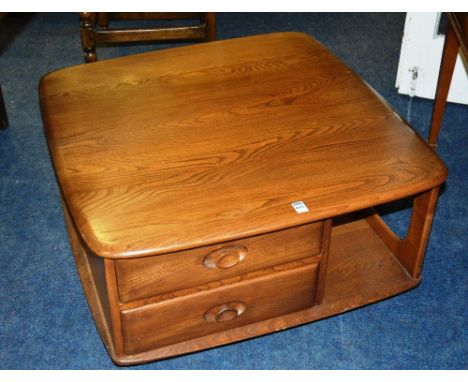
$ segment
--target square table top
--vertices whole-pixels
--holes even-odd
[[[287,32],[225,40],[146,53],[67,68],[46,75],[40,82],[40,98],[48,143],[64,198],[77,229],[90,249],[101,257],[122,258],[164,253],[231,240],[316,221],[412,195],[440,185],[447,177],[447,169],[438,156],[363,80],[314,39],[302,33]],[[308,209],[296,212],[291,203],[302,201]]]

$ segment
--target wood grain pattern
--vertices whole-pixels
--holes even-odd
[[[326,317],[394,295],[418,285],[440,184],[446,179],[447,170],[435,152],[397,116],[385,101],[348,68],[310,37],[297,33],[277,33],[138,55],[57,71],[41,79],[40,98],[49,147],[66,204],[67,223],[81,279],[95,320],[112,359],[119,364],[137,363],[216,346]],[[415,194],[413,213],[406,237],[400,240],[373,211],[353,217],[348,212],[356,211]],[[290,203],[303,201],[310,211],[298,214]],[[98,18],[98,22],[105,29],[109,19]]]
[[[201,284],[184,289],[177,290],[125,303],[120,303],[120,310],[128,310],[141,307],[148,305],[183,297],[193,294],[205,292],[230,285],[249,280],[266,276],[272,273],[291,269],[314,263],[318,266],[320,258],[319,256],[315,256],[293,261],[264,268],[250,272],[237,275],[214,281],[209,282],[205,284]]]
[[[257,321],[304,309],[313,305],[315,298],[315,287],[317,272],[317,262],[305,266],[281,272],[270,273],[263,277],[256,277],[233,284],[199,293],[195,293],[179,298],[172,299],[130,310],[122,311],[122,318],[126,354],[133,354],[176,343],[213,333],[218,333],[234,327],[241,326]],[[233,301],[244,305],[244,311],[235,318],[211,322],[204,317],[214,308],[218,308],[222,305],[233,304]]]
[[[124,302],[182,289],[219,280],[268,267],[320,254],[322,247],[322,238],[323,224],[319,222],[246,239],[164,255],[132,259],[116,260],[116,269],[120,299]],[[247,250],[245,259],[235,266],[225,269],[216,269],[204,267],[204,258],[212,251],[230,246],[244,246]]]
[[[298,33],[276,33],[267,35],[221,41],[132,56],[64,69],[48,75],[41,80],[40,97],[47,136],[59,180],[74,220],[86,243],[98,255],[113,258],[125,258],[165,253],[247,237],[323,219],[408,196],[437,186],[445,180],[447,171],[437,155],[354,73],[309,36]],[[289,203],[302,199],[309,207],[310,212],[298,215]]]

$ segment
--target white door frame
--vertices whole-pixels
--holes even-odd
[[[400,94],[413,95],[434,100],[445,35],[438,34],[441,12],[410,12],[407,13],[402,41],[399,64],[395,86]],[[468,104],[468,65],[459,52],[448,96],[448,102]]]

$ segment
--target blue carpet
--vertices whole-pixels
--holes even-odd
[[[99,369],[116,368],[109,359],[95,327],[81,287],[69,246],[60,204],[59,194],[43,134],[37,91],[39,79],[49,71],[82,63],[77,14],[27,14],[0,20],[0,79],[7,106],[11,126],[0,134],[0,369]],[[140,369],[418,369],[432,368],[437,369],[468,368],[467,299],[467,186],[466,173],[468,138],[468,107],[450,103],[446,111],[439,152],[449,169],[449,178],[439,202],[420,287],[392,299],[315,323],[227,346],[136,367]],[[394,86],[405,15],[401,14],[218,14],[218,35],[219,39],[277,31],[303,31],[315,37],[364,78],[403,116],[407,114],[408,97],[398,95]],[[433,101],[414,99],[411,117],[412,126],[423,136],[427,135]],[[103,48],[98,50],[99,59],[164,48],[169,45]],[[385,218],[398,233],[403,233],[409,210],[398,210],[387,214]]]

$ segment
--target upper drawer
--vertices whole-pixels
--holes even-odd
[[[142,258],[117,260],[116,265],[117,280],[120,300],[126,302],[159,294],[178,290],[223,279],[267,267],[320,254],[322,243],[323,222],[318,222],[249,238],[173,253]]]

